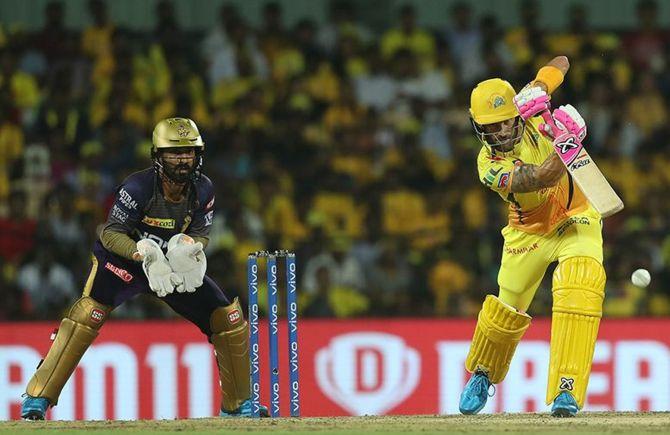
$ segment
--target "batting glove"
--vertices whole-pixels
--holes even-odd
[[[550,98],[548,94],[538,86],[527,86],[518,93],[514,98],[514,103],[518,110],[519,114],[524,121],[541,113],[550,109]]]
[[[566,133],[573,134],[581,143],[587,135],[587,128],[584,119],[572,105],[569,104],[555,109],[551,115],[547,112],[541,114],[546,123],[540,124],[539,129],[542,134],[555,139]]]

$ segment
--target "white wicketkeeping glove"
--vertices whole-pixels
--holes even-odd
[[[181,233],[172,237],[168,243],[168,250],[166,256],[172,269],[181,279],[183,284],[176,287],[177,292],[193,292],[198,288],[203,285],[203,279],[206,272],[207,264],[206,257],[203,251],[203,246],[201,242],[196,242],[189,236]]]
[[[143,256],[142,267],[146,276],[147,276],[150,288],[161,298],[173,292],[176,286],[182,284],[182,279],[176,274],[175,274],[158,244],[154,241],[150,239],[143,239],[137,242],[137,248],[139,253]]]

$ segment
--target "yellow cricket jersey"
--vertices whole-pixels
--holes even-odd
[[[555,186],[528,193],[512,193],[511,188],[515,166],[522,163],[540,165],[553,151],[552,142],[538,132],[538,126],[543,120],[539,117],[528,119],[522,139],[513,152],[505,153],[504,156],[492,155],[487,147],[482,147],[477,160],[479,177],[481,182],[499,194],[503,199],[509,203],[509,226],[513,227],[525,232],[535,234],[547,234],[569,217],[582,212],[589,208],[589,203],[581,191],[567,174]]]

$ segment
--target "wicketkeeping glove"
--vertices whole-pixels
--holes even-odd
[[[541,113],[550,109],[550,98],[548,94],[538,86],[527,86],[520,91],[514,98],[514,103],[521,117],[524,121]]]
[[[137,248],[139,253],[143,256],[142,267],[146,276],[147,276],[150,288],[161,298],[173,292],[176,286],[182,284],[182,279],[176,274],[175,274],[158,244],[154,241],[150,239],[143,239],[137,242]]]
[[[203,279],[206,272],[207,264],[206,257],[203,251],[203,246],[201,242],[194,242],[190,236],[183,234],[177,234],[170,239],[166,256],[172,269],[181,279],[183,284],[175,288],[177,292],[193,292],[198,288],[203,285]]]

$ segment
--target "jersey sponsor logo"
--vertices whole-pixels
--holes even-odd
[[[498,182],[498,188],[506,188],[509,182],[510,176],[510,172],[506,172],[501,175]]]
[[[241,319],[241,315],[239,311],[239,310],[236,309],[228,313],[228,319],[231,324],[235,324],[236,323]]]
[[[121,209],[118,205],[114,204],[111,211],[111,216],[112,218],[117,220],[122,223],[125,223],[129,216],[129,214]]]
[[[157,218],[145,216],[142,221],[144,223],[150,226],[156,227],[164,229],[175,229],[175,220],[168,218]]]
[[[150,233],[146,232],[141,232],[137,229],[134,229],[133,232],[140,240],[143,239],[150,239],[156,242],[161,248],[161,249],[166,250],[168,246],[168,243],[160,237]]]
[[[205,214],[204,218],[205,220],[205,226],[209,226],[212,225],[213,219],[213,210]]]
[[[120,278],[125,282],[129,282],[133,279],[133,275],[124,269],[118,267],[109,262],[105,263],[105,268],[109,270]]]
[[[137,203],[127,191],[123,188],[119,190],[118,198],[121,204],[125,207],[130,210],[136,210],[137,208]]]
[[[212,208],[215,202],[215,197],[213,197],[210,202],[206,205],[205,210],[208,210]]]
[[[557,235],[560,236],[570,227],[575,224],[580,225],[590,225],[590,221],[588,217],[583,216],[579,217],[575,216],[570,218],[565,222],[558,227],[557,231]]]
[[[94,308],[91,313],[90,318],[94,323],[99,323],[103,321],[105,315],[103,311],[99,309],[95,308]]]
[[[505,246],[504,249],[505,253],[511,255],[517,255],[531,252],[539,248],[539,246],[537,242],[529,246],[527,246],[519,248],[512,248]]]

